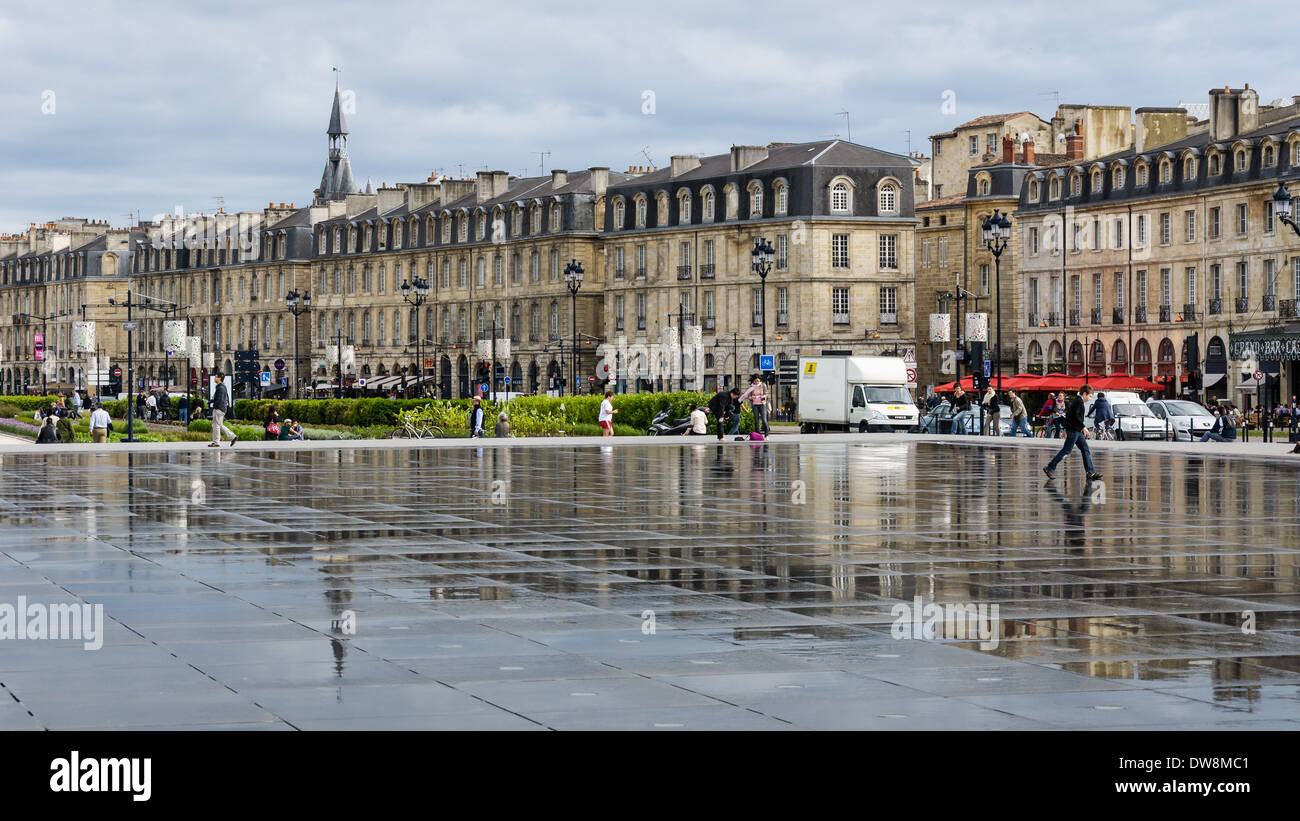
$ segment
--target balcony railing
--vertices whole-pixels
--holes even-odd
[[[615,329],[618,331],[624,331],[624,319],[620,317],[616,318]]]
[[[1028,325],[1031,327],[1037,327],[1040,323],[1040,318],[1037,312],[1028,312]]]
[[[700,279],[710,279],[714,278],[715,272],[715,264],[711,263],[700,265]]]
[[[645,266],[639,266],[636,270],[636,277],[644,278],[646,275],[646,270]]]
[[[1189,303],[1184,305],[1183,317],[1183,321],[1192,322],[1197,320],[1197,313],[1195,305]]]
[[[620,265],[615,267],[615,278],[624,278],[625,272],[624,266]]]
[[[1208,315],[1216,315],[1222,313],[1222,299],[1210,299],[1208,305]]]
[[[1147,311],[1145,306],[1138,306],[1134,312],[1134,322],[1139,324],[1147,322]]]
[[[1235,298],[1235,313],[1245,313],[1249,310],[1248,303],[1248,299],[1244,297]]]
[[[898,316],[896,312],[888,313],[881,312],[881,323],[884,325],[898,325]]]
[[[1172,319],[1172,305],[1161,305],[1159,308],[1159,322],[1170,322]]]
[[[1114,308],[1112,314],[1112,324],[1120,324],[1124,323],[1124,310],[1121,308]]]
[[[1093,308],[1090,312],[1090,323],[1093,325],[1101,325],[1101,316],[1102,312],[1100,308]]]
[[[1047,315],[1047,322],[1050,327],[1058,327],[1063,325],[1063,317],[1061,313],[1057,312],[1052,312]]]
[[[715,317],[709,316],[703,318],[703,326],[704,330],[714,330],[716,325],[716,321]]]
[[[529,333],[529,342],[535,343],[539,341],[539,335],[536,333]]]
[[[1267,294],[1263,297],[1262,304],[1262,311],[1272,311],[1276,310],[1276,296],[1272,294]]]
[[[846,325],[850,324],[850,314],[846,312],[843,313],[835,312],[833,314],[833,325]]]
[[[1081,311],[1078,309],[1074,309],[1069,312],[1069,324],[1072,326],[1079,326],[1081,323]]]
[[[692,266],[688,265],[679,265],[677,268],[677,278],[680,280],[687,280],[691,279],[691,270]]]
[[[778,311],[776,321],[778,325],[788,325],[788,313],[785,311]]]
[[[1291,299],[1280,301],[1279,316],[1286,318],[1292,318],[1297,317],[1297,300]]]

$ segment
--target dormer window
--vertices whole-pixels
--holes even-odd
[[[1136,170],[1136,185],[1140,187],[1146,186],[1148,183],[1148,169],[1146,165],[1139,165]]]
[[[1272,144],[1265,145],[1262,151],[1262,165],[1266,168],[1272,168],[1275,164],[1275,150]]]
[[[1172,164],[1167,160],[1165,160],[1160,163],[1160,182],[1163,184],[1168,183],[1172,181]]]
[[[679,196],[679,224],[685,225],[691,223],[691,196],[689,191],[683,191]]]
[[[441,218],[442,224],[442,242],[445,244],[451,242],[451,218],[449,215],[445,215]]]
[[[703,220],[707,222],[712,222],[715,218],[715,194],[711,188],[703,194]]]
[[[831,195],[831,209],[833,213],[847,213],[851,210],[850,189],[847,183],[843,182],[837,182],[832,186]]]
[[[1191,157],[1187,157],[1184,163],[1184,181],[1190,181],[1196,179],[1196,160]]]
[[[1124,169],[1121,167],[1116,167],[1113,172],[1112,187],[1116,190],[1122,189],[1125,185],[1125,178]]]
[[[749,190],[749,202],[750,206],[749,210],[751,218],[761,218],[763,210],[763,193],[761,185],[757,183],[751,183]]]
[[[1050,199],[1056,200],[1060,198],[1060,178],[1052,178],[1049,189],[1050,193]]]
[[[1248,168],[1248,161],[1246,152],[1239,148],[1235,153],[1235,171],[1238,172],[1246,171]]]
[[[468,236],[469,218],[468,214],[462,213],[458,219],[459,226],[458,237],[460,242],[464,242],[468,241]]]
[[[1029,202],[1038,202],[1041,194],[1040,185],[1039,181],[1031,181],[1029,185]]]
[[[402,245],[403,225],[400,221],[393,224],[393,245],[394,249],[400,249]]]
[[[636,201],[635,223],[637,228],[644,228],[646,225],[647,209],[647,204],[644,197],[639,197]]]
[[[1091,179],[1091,189],[1092,193],[1101,193],[1103,186],[1103,176],[1099,170],[1093,172]]]
[[[774,209],[776,215],[785,215],[788,211],[788,186],[783,182],[778,182],[775,187],[775,204]]]
[[[980,196],[987,196],[989,192],[989,180],[986,178],[980,178],[977,182],[977,194]]]
[[[541,210],[540,206],[534,206],[531,210],[531,234],[536,235],[541,233]]]
[[[479,211],[476,218],[477,228],[476,234],[479,241],[483,241],[486,237],[487,217],[487,213]]]
[[[1071,196],[1078,196],[1081,192],[1081,177],[1077,174],[1073,174],[1070,179]]]
[[[613,220],[614,220],[613,229],[618,230],[622,229],[625,224],[625,202],[620,199],[615,201],[613,211],[614,215]]]
[[[1221,172],[1221,166],[1220,157],[1217,153],[1209,155],[1208,170],[1208,174],[1211,176],[1218,176]]]
[[[560,230],[561,220],[561,211],[559,203],[551,205],[551,232],[557,232]]]
[[[890,215],[898,213],[898,188],[891,182],[886,182],[880,188],[878,192],[878,213],[884,215]],[[988,186],[988,179],[982,181],[986,194]]]

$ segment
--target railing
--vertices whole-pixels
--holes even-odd
[[[700,279],[710,279],[714,278],[715,272],[715,264],[711,263],[700,265]]]
[[[1081,311],[1078,309],[1074,309],[1069,312],[1069,324],[1072,326],[1079,326],[1081,323]]]
[[[1040,320],[1039,316],[1037,312],[1028,312],[1028,322],[1027,324],[1031,327],[1035,327],[1040,324]]]
[[[1161,305],[1159,308],[1159,322],[1170,322],[1172,319],[1172,305]]]
[[[636,270],[636,277],[644,278],[646,275],[646,270],[645,266],[639,266]]]
[[[1286,318],[1292,318],[1297,317],[1297,300],[1291,299],[1280,301],[1279,316]]]
[[[706,330],[715,330],[716,321],[715,317],[710,316],[703,318],[703,328]]]
[[[1047,319],[1048,325],[1052,327],[1058,327],[1063,325],[1063,317],[1061,313],[1057,312],[1048,313]]]
[[[1120,324],[1124,323],[1124,310],[1121,308],[1114,308],[1112,314],[1112,324]]]
[[[529,341],[535,343],[539,341],[539,335],[535,333],[529,333]]]
[[[896,312],[891,313],[881,313],[881,323],[884,325],[898,325],[898,317]]]
[[[1235,313],[1245,313],[1249,310],[1248,305],[1248,299],[1244,297],[1239,297],[1235,299]]]
[[[1210,299],[1208,305],[1208,315],[1216,315],[1222,313],[1222,299]]]
[[[1145,306],[1140,306],[1134,309],[1134,322],[1139,324],[1147,322],[1147,311]]]
[[[1102,312],[1100,308],[1093,308],[1090,312],[1090,323],[1093,325],[1101,325],[1101,314]]]
[[[615,267],[615,278],[624,278],[625,273],[625,269],[623,265],[619,265]],[[515,281],[517,282],[517,278]]]
[[[1197,314],[1195,304],[1184,304],[1183,321],[1192,322],[1197,320]]]
[[[760,312],[756,312],[752,314],[752,327],[762,327],[764,323],[762,314]]]
[[[788,313],[785,311],[777,311],[777,319],[776,321],[778,325],[788,325]]]
[[[615,323],[617,331],[624,331],[624,319],[620,317],[616,319],[616,323]]]
[[[833,325],[846,325],[850,324],[850,314],[846,312],[843,313],[835,312],[833,314]]]
[[[1262,310],[1267,311],[1272,311],[1276,310],[1276,296],[1272,294],[1267,294],[1263,297],[1262,304]]]
[[[678,280],[687,280],[691,279],[691,265],[679,265],[677,268],[677,276]]]

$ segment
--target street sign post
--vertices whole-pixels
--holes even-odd
[[[271,374],[267,371],[261,371],[259,374],[259,383],[261,387],[269,387],[271,384]]]
[[[775,355],[760,355],[759,360],[759,369],[762,371],[771,371],[775,370]]]
[[[1258,382],[1263,380],[1265,375],[1262,371],[1256,371],[1253,375],[1254,380]]]
[[[138,330],[138,322],[134,321],[123,322],[123,330],[129,332],[133,332]]]

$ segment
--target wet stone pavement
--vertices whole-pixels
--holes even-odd
[[[0,602],[102,604],[106,631],[98,651],[71,640],[0,639],[0,729],[156,728],[324,729],[1052,729],[1185,728],[1300,729],[1300,469],[1286,462],[1135,453],[1097,454],[1105,485],[1086,487],[1075,455],[1045,487],[1041,451],[885,440],[866,443],[380,450],[362,448],[295,452],[78,453],[0,456]],[[920,617],[933,603],[979,617],[986,641],[949,619],[928,636]]]

